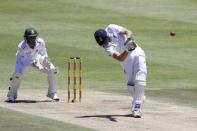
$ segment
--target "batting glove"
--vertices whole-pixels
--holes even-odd
[[[126,46],[130,41],[134,41],[134,39],[130,37],[128,38],[127,39],[124,44]]]
[[[126,41],[125,44],[126,42],[125,48],[127,52],[131,52],[132,51],[136,48],[136,45],[134,41],[130,39],[131,40]]]

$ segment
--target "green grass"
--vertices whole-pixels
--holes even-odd
[[[60,121],[50,120],[52,119],[43,118],[35,116],[29,115],[22,113],[12,111],[7,109],[1,108],[0,109],[0,131],[36,131],[34,130],[39,131],[78,131],[76,130],[85,131],[95,131],[92,129],[86,128],[72,124],[68,124]]]
[[[49,55],[55,65],[57,65],[60,71],[59,80],[59,88],[65,89],[67,84],[66,78],[67,72],[66,59],[70,56],[81,56],[84,60],[84,87],[90,89],[107,91],[120,93],[126,91],[126,81],[120,66],[118,62],[106,56],[101,48],[97,46],[93,37],[94,31],[99,28],[103,28],[112,23],[118,24],[126,27],[135,33],[135,39],[144,50],[147,56],[148,72],[148,85],[146,89],[147,96],[154,99],[182,105],[197,106],[195,101],[197,92],[197,67],[196,69],[197,61],[197,13],[197,2],[194,0],[154,0],[102,0],[98,1],[86,0],[47,0],[49,1],[39,0],[30,1],[22,0],[18,1],[8,0],[4,1],[0,0],[0,19],[1,23],[0,30],[0,69],[1,89],[6,89],[9,84],[9,78],[12,74],[15,62],[15,54],[18,42],[22,39],[24,29],[29,26],[35,26],[46,42]],[[39,88],[46,89],[47,85],[46,76],[38,72],[31,69],[27,69],[23,83],[21,88]],[[176,37],[170,37],[168,33],[172,31],[176,32]]]

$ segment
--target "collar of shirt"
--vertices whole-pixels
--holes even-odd
[[[38,45],[39,44],[37,40],[36,39],[36,43],[34,49],[30,48],[30,47],[25,39],[25,44],[28,48],[33,50],[36,49],[36,48]]]

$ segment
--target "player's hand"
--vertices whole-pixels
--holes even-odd
[[[50,69],[51,63],[48,57],[45,57],[42,64],[43,64],[43,67],[47,69]]]
[[[40,70],[44,68],[43,67],[40,63],[39,60],[38,61],[37,59],[33,61],[32,65],[36,68]]]

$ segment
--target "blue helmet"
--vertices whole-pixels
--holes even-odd
[[[95,31],[97,32],[94,33],[94,36],[96,41],[100,46],[104,45],[107,39],[107,32],[103,29],[99,29]]]

